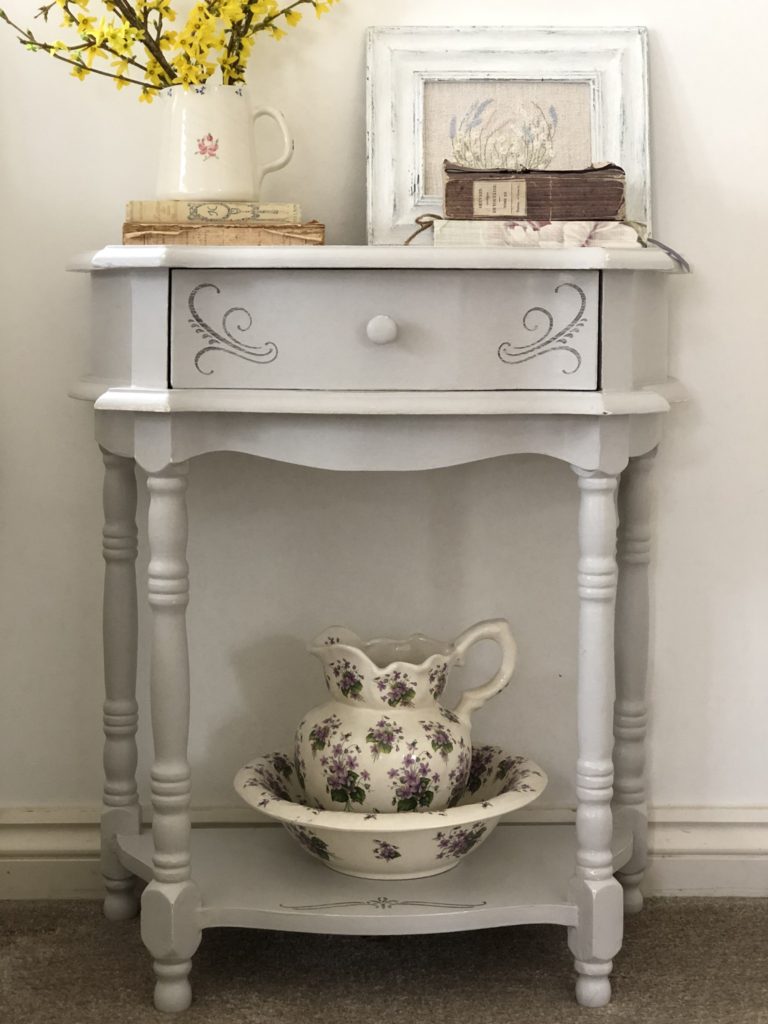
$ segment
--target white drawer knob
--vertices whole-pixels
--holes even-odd
[[[397,339],[399,331],[398,324],[390,317],[386,315],[377,315],[368,322],[366,329],[367,336],[370,341],[376,344],[385,344],[393,342]]]

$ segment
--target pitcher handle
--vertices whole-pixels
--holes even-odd
[[[468,629],[454,642],[457,662],[461,665],[469,648],[481,640],[492,639],[501,647],[502,657],[500,668],[496,674],[488,683],[464,692],[453,711],[465,724],[469,724],[471,714],[508,685],[514,670],[517,652],[517,646],[508,623],[502,619],[481,621]]]
[[[282,168],[290,161],[294,150],[294,142],[289,132],[287,124],[282,114],[277,109],[267,106],[261,106],[253,111],[252,120],[254,124],[261,117],[270,117],[276,122],[282,134],[284,145],[284,149],[281,155],[276,159],[255,170],[255,188],[257,197],[260,198],[261,186],[264,178],[267,174]]]

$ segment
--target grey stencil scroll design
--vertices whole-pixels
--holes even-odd
[[[212,375],[214,370],[201,367],[200,362],[203,357],[212,352],[221,352],[254,363],[270,363],[276,360],[279,348],[272,341],[257,345],[250,345],[234,336],[231,329],[243,334],[250,330],[254,321],[248,310],[242,307],[232,307],[223,314],[221,331],[216,330],[203,320],[195,305],[197,295],[204,289],[212,289],[220,295],[220,288],[213,283],[203,283],[196,286],[191,292],[188,300],[189,316],[188,322],[192,329],[205,340],[206,345],[195,354],[194,361],[195,368],[203,375]],[[231,323],[234,317],[240,317],[240,323]]]
[[[555,332],[554,317],[549,311],[540,306],[531,307],[525,314],[522,322],[525,329],[532,332],[544,330],[542,336],[530,344],[514,345],[509,342],[502,343],[498,350],[498,358],[507,364],[517,365],[553,353],[565,353],[575,358],[575,365],[570,368],[564,367],[561,372],[567,375],[577,372],[582,362],[582,356],[574,346],[569,344],[589,320],[584,315],[586,304],[586,294],[578,285],[566,281],[555,288],[557,294],[564,288],[572,289],[579,297],[580,303],[577,314],[563,327]]]
[[[347,901],[311,905],[291,906],[280,904],[281,908],[296,911],[303,911],[333,909],[359,906],[360,907],[371,907],[381,910],[390,910],[395,907],[428,907],[444,909],[455,909],[466,910],[473,909],[487,905],[487,901],[475,904],[432,902],[412,900],[397,900],[382,896],[369,900]]]

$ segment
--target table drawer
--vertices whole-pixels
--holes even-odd
[[[260,269],[256,270],[176,270],[172,272],[171,381],[172,388],[237,388],[329,390],[595,390],[598,386],[599,273],[546,271]]]

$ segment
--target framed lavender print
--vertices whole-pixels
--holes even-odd
[[[402,244],[414,231],[416,216],[442,212],[443,163],[445,159],[470,167],[575,169],[606,161],[623,167],[627,175],[626,219],[651,227],[647,106],[647,42],[644,28],[556,29],[399,27],[368,29],[367,71],[368,242],[376,244]]]

